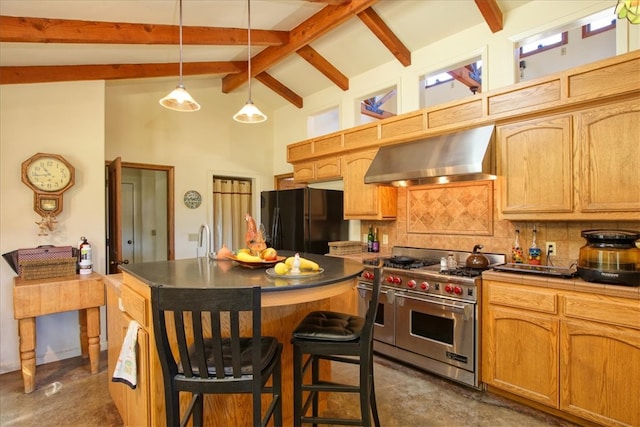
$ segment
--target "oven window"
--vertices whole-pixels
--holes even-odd
[[[430,315],[412,310],[411,313],[411,334],[450,345],[453,345],[454,326],[454,319]]]

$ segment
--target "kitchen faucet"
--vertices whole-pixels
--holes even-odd
[[[198,235],[198,243],[199,247],[205,247],[205,257],[209,258],[213,258],[213,255],[211,251],[211,233],[209,228],[207,224],[201,224]]]

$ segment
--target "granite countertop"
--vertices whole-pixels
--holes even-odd
[[[510,273],[492,270],[487,270],[482,273],[483,280],[493,280],[517,284],[568,290],[601,295],[605,295],[636,299],[640,300],[640,287],[587,282],[579,277],[567,278],[560,278],[542,275]]]
[[[189,288],[209,288],[213,287],[236,288],[259,285],[263,288],[263,292],[311,288],[336,283],[355,278],[363,271],[362,263],[352,260],[305,253],[300,253],[301,257],[314,261],[324,270],[322,273],[303,278],[272,277],[266,273],[267,268],[250,268],[243,266],[232,260],[209,260],[205,258],[194,258],[169,261],[148,262],[120,266],[121,270],[133,276],[151,286],[167,286]],[[279,251],[277,255],[288,257],[296,253],[288,251]]]

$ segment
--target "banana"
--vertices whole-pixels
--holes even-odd
[[[241,261],[248,262],[262,262],[263,260],[258,256],[250,255],[249,253],[243,252],[239,252],[236,256],[237,259]]]
[[[303,270],[318,271],[320,268],[318,264],[310,260],[301,257],[299,258],[300,262],[300,267],[299,265],[300,270]],[[293,267],[293,263],[295,259],[295,257],[289,257],[285,260],[285,264],[291,269]]]

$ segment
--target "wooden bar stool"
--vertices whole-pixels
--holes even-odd
[[[304,423],[323,424],[358,425],[371,426],[372,415],[375,426],[380,426],[375,397],[373,370],[373,329],[382,280],[382,268],[379,264],[374,270],[373,290],[371,299],[365,318],[342,313],[327,311],[318,311],[310,313],[302,320],[293,332],[292,342],[294,351],[294,426],[300,426]],[[318,396],[320,392],[359,393],[361,418],[355,419],[320,417],[318,413]],[[323,380],[319,376],[319,365],[321,360],[353,364],[359,365],[359,385],[353,385]],[[311,367],[311,383],[304,383],[305,374]],[[310,406],[312,411],[311,416],[306,416]],[[302,392],[309,392],[304,401]],[[309,356],[303,361],[305,355]]]

